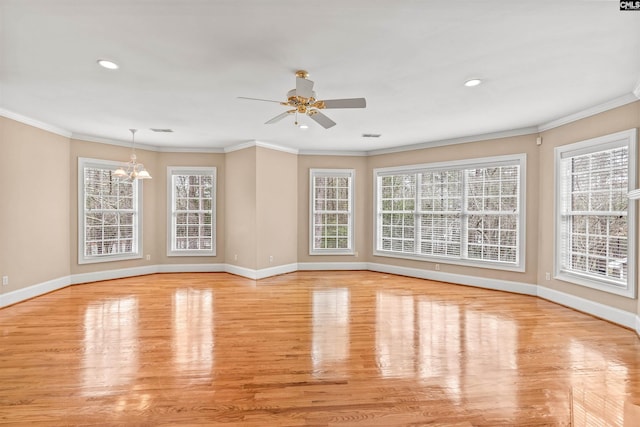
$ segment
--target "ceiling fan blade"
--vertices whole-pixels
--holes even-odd
[[[311,98],[313,94],[313,90],[314,82],[310,80],[304,78],[296,77],[296,95],[300,97],[307,98]]]
[[[238,99],[252,100],[268,102],[279,103],[280,105],[281,101],[271,100],[255,98],[243,97],[239,96]]]
[[[318,101],[323,104],[325,109],[344,108],[366,108],[366,98],[351,98],[349,99],[337,99]]]
[[[317,110],[311,110],[308,114],[311,119],[312,119],[322,126],[326,129],[330,128],[336,125],[336,123],[328,117],[319,111]]]
[[[283,119],[293,112],[295,112],[295,110],[289,110],[265,122],[265,124],[272,124],[277,122]]]

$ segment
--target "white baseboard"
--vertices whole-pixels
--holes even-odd
[[[70,284],[77,284],[122,278],[158,273],[158,266],[154,265],[152,266],[146,266],[112,270],[108,270],[88,273],[72,274],[70,277]]]
[[[596,302],[565,293],[538,285],[537,296],[542,298],[574,309],[609,321],[638,331],[637,316],[633,313],[622,310]]]
[[[303,263],[298,263],[298,270],[305,271],[319,271],[342,270],[368,270],[369,263],[365,262],[305,262]]]
[[[44,282],[13,291],[2,294],[0,294],[0,308],[33,298],[57,290],[64,288],[70,285],[70,276],[65,276],[60,278],[54,279]]]
[[[257,280],[273,276],[298,271],[298,263],[293,263],[291,264],[281,265],[258,270],[251,269],[234,265],[228,264],[225,265],[225,272],[237,275],[254,280]]]
[[[283,265],[256,270],[256,280],[257,280],[277,275],[289,273],[294,272],[298,270],[298,263],[293,263],[289,264]]]
[[[244,277],[252,280],[256,280],[257,276],[256,270],[229,264],[225,264],[225,272],[236,275]]]
[[[161,273],[169,273],[198,272],[226,272],[226,264],[220,263],[216,264],[172,264],[158,265],[156,272]]]
[[[449,273],[438,271],[427,270],[389,265],[376,263],[368,263],[368,270],[425,279],[484,288],[528,295],[536,295],[536,285],[532,284],[495,279],[486,278]]]

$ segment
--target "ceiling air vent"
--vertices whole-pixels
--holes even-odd
[[[363,136],[361,137],[366,138],[378,138],[382,135],[380,134],[369,133],[365,133],[361,135]]]
[[[173,131],[172,129],[168,129],[154,128],[149,129],[154,132],[165,133],[172,133]]]

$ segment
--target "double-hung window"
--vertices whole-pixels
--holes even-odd
[[[353,190],[355,171],[351,169],[310,169],[310,255],[342,254],[354,254],[354,233],[353,229],[354,197]]]
[[[167,175],[168,181],[169,219],[167,256],[215,256],[216,252],[215,237],[215,223],[216,167],[169,167]]]
[[[79,231],[78,260],[80,264],[142,258],[141,238],[142,220],[141,212],[142,188],[140,181],[121,179],[113,175],[116,168],[121,167],[122,163],[95,159],[79,158],[78,165],[78,216]]]
[[[629,297],[635,297],[635,204],[629,202],[628,192],[636,187],[636,129],[622,132],[555,148],[556,176],[556,248],[555,275],[558,279]]]
[[[375,204],[376,208],[374,248],[375,255],[428,260],[432,261],[520,271],[524,270],[524,192],[526,156],[522,154],[451,162],[378,169],[374,171]]]

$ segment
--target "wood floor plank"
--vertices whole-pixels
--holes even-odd
[[[440,425],[445,426],[563,426],[568,425],[637,426],[640,400],[640,341],[635,332],[534,297],[371,272],[299,272],[256,281],[222,273],[159,274],[73,286],[0,310],[0,425],[83,426],[123,425],[366,426]]]

